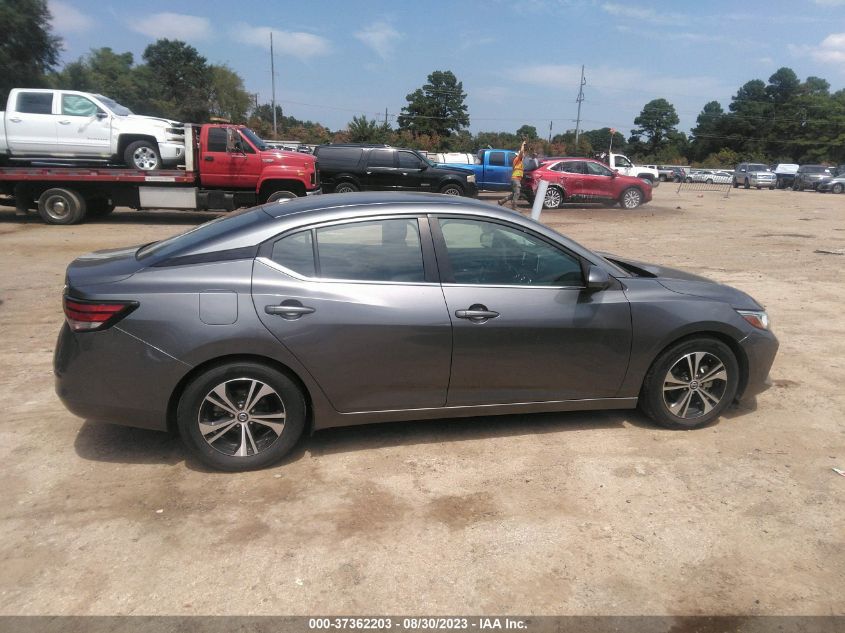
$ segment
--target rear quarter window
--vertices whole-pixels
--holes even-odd
[[[319,146],[315,153],[320,163],[321,169],[336,167],[345,167],[350,168],[356,166],[360,159],[363,150],[361,148],[345,147]]]
[[[20,92],[17,97],[17,103],[16,107],[18,112],[24,113],[43,114],[52,114],[53,93],[33,92]]]

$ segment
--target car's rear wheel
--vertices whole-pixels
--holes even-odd
[[[665,427],[675,429],[690,429],[702,427],[715,420],[734,399],[739,383],[739,366],[734,354],[726,344],[714,338],[696,338],[679,342],[666,350],[653,363],[644,381],[639,402],[640,408],[657,423]]]
[[[548,186],[543,203],[544,208],[553,209],[557,209],[561,207],[565,197],[563,192],[559,187],[553,186]]]
[[[639,189],[632,187],[625,190],[620,197],[620,203],[623,208],[628,209],[635,209],[642,203],[643,195]]]
[[[845,188],[842,183],[835,183],[832,187],[831,189],[832,193],[839,194],[841,194]]]
[[[258,469],[276,463],[293,448],[305,427],[306,407],[302,392],[290,378],[276,369],[258,363],[242,362],[219,366],[201,374],[189,383],[179,401],[177,412],[177,424],[185,445],[194,456],[212,468],[228,471],[238,471]]]
[[[739,184],[737,180],[735,179],[733,179],[732,184],[733,184],[733,188],[738,188],[739,186]]]
[[[714,184],[713,183],[713,179],[711,178],[709,178],[705,180],[705,184],[710,185]]]
[[[341,182],[336,185],[334,189],[334,193],[347,193],[356,192],[360,190],[354,183],[350,182]]]

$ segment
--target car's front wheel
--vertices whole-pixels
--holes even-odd
[[[839,194],[841,194],[845,188],[842,183],[835,183],[832,187],[831,189],[832,193]]]
[[[128,167],[147,171],[161,168],[162,163],[159,151],[156,144],[145,140],[140,140],[129,144],[124,153],[124,162]]]
[[[623,208],[628,209],[636,209],[642,202],[643,196],[641,191],[637,188],[631,187],[623,192],[620,198],[620,203]]]
[[[640,408],[657,423],[665,427],[675,429],[690,429],[702,427],[715,420],[734,399],[739,383],[739,365],[733,352],[725,343],[713,338],[696,338],[679,342],[666,350],[656,359],[645,378],[639,401]]]
[[[180,434],[188,450],[203,463],[213,468],[226,471],[241,471],[262,468],[277,462],[294,447],[305,426],[306,406],[302,392],[288,376],[270,366],[249,362],[239,362],[215,367],[199,375],[188,384],[179,401],[177,412],[177,422]]]
[[[463,196],[463,190],[460,185],[450,183],[444,186],[440,189],[440,193],[445,195],[456,196]]]

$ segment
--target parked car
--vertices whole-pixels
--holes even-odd
[[[621,175],[637,177],[647,181],[651,185],[656,188],[659,184],[659,172],[655,167],[643,166],[637,166],[628,158],[625,155],[613,153],[602,153],[595,158],[604,163],[613,170],[617,171]]]
[[[463,196],[476,197],[478,192],[473,171],[465,167],[450,167],[438,165],[429,161],[417,151],[411,149],[397,148],[385,145],[330,144],[318,146],[315,151],[319,166],[323,189],[327,192],[345,193],[366,190],[409,191],[425,191]]]
[[[524,175],[522,183],[522,189],[527,199],[532,202],[540,181],[545,180],[550,183],[545,196],[544,207],[554,209],[567,202],[599,202],[607,204],[618,204],[627,209],[633,209],[652,199],[652,188],[648,182],[640,178],[620,175],[599,161],[585,158],[564,158],[543,163],[540,167]]]
[[[780,189],[788,188],[792,186],[795,178],[795,175],[799,168],[798,164],[781,163],[774,166],[773,171],[776,176],[776,187]]]
[[[774,189],[776,185],[776,176],[766,165],[757,163],[741,163],[735,168],[732,179],[732,184],[735,189],[741,185],[746,189],[753,186],[760,190],[764,187]]]
[[[823,165],[801,165],[796,173],[792,187],[793,191],[803,191],[807,189],[815,190],[818,183],[822,180],[832,176],[830,169]]]
[[[69,90],[31,89],[12,89],[9,95],[6,111],[0,114],[0,156],[12,160],[55,159],[117,162],[136,169],[151,170],[174,165],[185,160],[184,125],[172,120],[133,114],[129,109],[102,95]]]
[[[823,193],[830,192],[838,194],[845,192],[845,174],[837,176],[825,178],[819,181],[816,186],[816,190]]]
[[[517,152],[511,150],[491,149],[484,149],[479,151],[476,157],[476,162],[472,164],[451,163],[438,163],[447,167],[461,167],[471,169],[475,175],[475,183],[480,190],[495,191],[503,191],[510,190],[511,184],[512,164]],[[526,158],[526,164],[530,159]]]
[[[689,273],[593,252],[538,222],[484,203],[455,197],[381,192],[299,198],[228,215],[161,242],[95,253],[73,261],[66,270],[65,317],[53,359],[57,393],[69,410],[84,419],[179,432],[191,454],[211,467],[234,472],[276,464],[293,447],[303,432],[362,423],[572,410],[642,408],[658,425],[689,430],[712,423],[732,402],[764,391],[778,345],[763,307],[745,293]]]
[[[723,170],[707,169],[692,169],[685,180],[690,183],[719,184],[730,184],[732,180],[732,174]]]
[[[687,173],[687,170],[681,167],[673,167],[670,178],[673,182],[678,183],[685,181]]]

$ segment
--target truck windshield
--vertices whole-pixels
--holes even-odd
[[[259,137],[250,129],[242,126],[239,130],[257,149],[261,151],[265,151],[269,149],[266,143]]]
[[[133,113],[130,109],[103,95],[95,94],[94,96],[110,109],[115,114],[121,116],[132,115]]]

